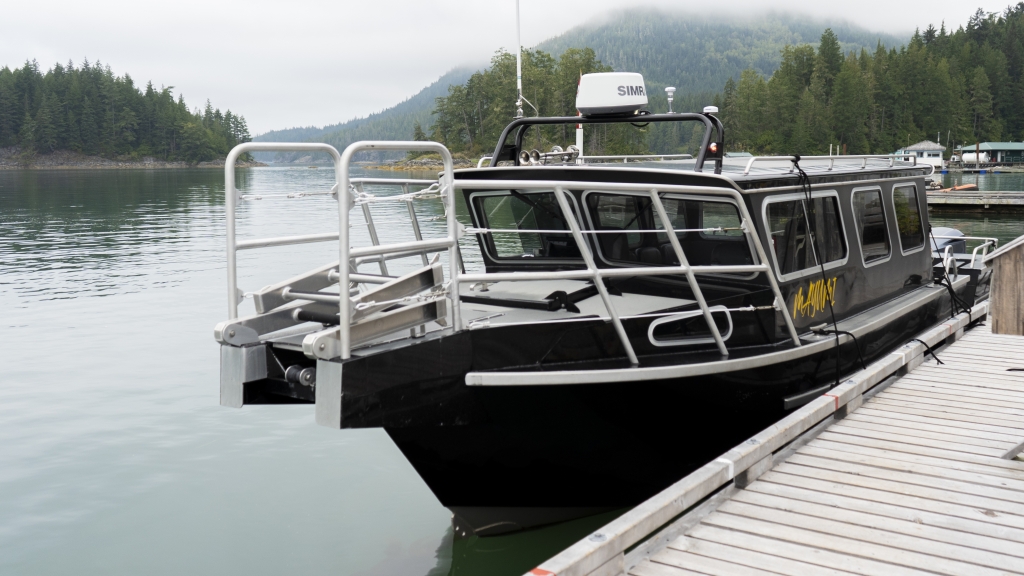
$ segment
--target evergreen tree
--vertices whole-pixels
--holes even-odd
[[[228,111],[223,113],[207,102],[204,113],[191,113],[180,96],[175,100],[170,87],[157,91],[150,82],[142,93],[129,75],[115,76],[110,67],[85,60],[81,67],[57,64],[44,74],[33,60],[16,69],[0,67],[0,146],[18,146],[27,152],[49,153],[61,149],[96,155],[133,158],[155,156],[168,160],[199,161],[225,155],[234,145],[251,140],[245,118]],[[180,147],[181,132],[192,123],[202,129],[188,128],[186,152]]]

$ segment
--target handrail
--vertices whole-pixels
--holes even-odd
[[[1024,245],[1024,234],[1006,244],[982,259],[984,263],[986,263],[1007,252],[1016,248],[1016,247]]]
[[[812,160],[829,160],[829,166],[827,170],[833,170],[836,160],[857,159],[861,159],[861,169],[867,168],[867,161],[871,159],[885,160],[889,160],[889,167],[893,167],[897,158],[905,159],[910,157],[913,161],[912,166],[917,167],[917,156],[909,154],[901,155],[853,155],[831,156],[800,156],[799,161]],[[751,169],[754,163],[759,160],[768,161],[792,161],[797,160],[797,156],[754,156],[748,160],[743,173],[744,176],[749,175]],[[933,169],[929,175],[934,174],[934,166],[929,166]]]
[[[656,186],[624,183],[547,181],[539,180],[458,180],[455,184],[456,188],[464,190],[482,190],[509,189],[522,191],[531,189],[550,190],[562,190],[567,186],[576,189],[591,189],[613,192],[630,192],[656,196],[665,193],[685,193],[727,197],[733,200],[741,215],[741,227],[757,254],[756,268],[739,266],[719,266],[714,273],[746,272],[751,270],[765,273],[794,345],[802,345],[792,319],[784,310],[785,301],[766,254],[743,198],[736,189],[723,187],[676,185],[660,185]],[[677,256],[681,265],[652,268],[599,269],[587,261],[587,269],[582,271],[538,272],[521,272],[504,274],[467,275],[465,281],[485,281],[604,277],[634,275],[659,275],[686,274],[692,289],[696,284],[696,279],[690,280],[691,275],[713,267],[690,267],[680,249]],[[698,286],[693,291],[713,334],[718,328],[712,321]],[[588,253],[582,231],[570,231],[581,250],[585,263]],[[566,215],[571,228],[576,219],[567,204],[561,208]],[[672,228],[666,215],[660,218],[667,229],[658,232],[668,233],[670,239],[676,236],[668,231]],[[632,348],[627,339],[623,338],[623,344],[628,356]],[[618,318],[614,310],[609,308],[609,315],[616,323]],[[723,344],[718,347],[724,356],[728,353]],[[532,233],[529,229],[520,233]]]
[[[489,162],[492,158],[492,156],[484,156],[479,159],[479,160],[476,167],[478,168],[482,168],[484,163],[485,162]]]
[[[638,155],[616,155],[594,156],[580,156],[578,159],[585,162],[588,160],[623,160],[623,163],[628,163],[629,160],[638,159],[650,159],[659,158],[663,160],[667,158],[680,159],[694,159],[693,155],[689,154],[642,154]]]
[[[971,269],[975,266],[978,251],[982,250],[981,258],[984,263],[989,246],[992,246],[994,249],[998,247],[998,238],[990,237],[963,236],[941,235],[932,235],[932,239],[970,240],[981,241],[983,243],[974,248],[972,252],[971,263]],[[933,244],[933,251],[937,249]]]
[[[522,140],[526,127],[533,125],[578,124],[634,123],[640,121],[645,123],[658,122],[672,122],[691,121],[704,123],[705,129],[694,168],[694,172],[702,172],[706,160],[713,132],[718,131],[720,140],[724,140],[724,129],[718,119],[710,114],[675,113],[673,114],[649,114],[638,117],[634,116],[624,117],[595,117],[581,116],[559,117],[533,117],[516,119],[505,127],[498,139],[491,160],[491,167],[497,166],[498,159],[502,159],[502,152],[506,150],[506,143],[513,130],[518,130],[515,135],[514,149],[518,151],[522,148]],[[714,173],[718,174],[721,170],[721,159],[716,157]],[[514,161],[518,164],[517,157]]]
[[[603,281],[607,277],[665,275],[681,274],[685,276],[720,351],[725,356],[728,352],[696,279],[696,274],[739,273],[765,273],[790,337],[796,346],[802,345],[792,320],[785,312],[785,301],[743,198],[736,189],[722,187],[666,185],[657,186],[601,182],[490,180],[454,180],[452,157],[445,146],[432,142],[356,142],[340,154],[329,144],[303,144],[247,143],[235,147],[227,159],[232,164],[240,154],[250,150],[318,151],[329,153],[334,161],[337,180],[333,190],[346,191],[339,196],[339,232],[236,241],[234,212],[237,198],[233,169],[225,168],[228,232],[229,320],[237,318],[239,295],[237,284],[236,254],[238,250],[336,240],[339,244],[339,262],[345,263],[332,278],[342,287],[349,286],[351,280],[362,276],[350,264],[361,261],[377,261],[384,276],[388,276],[383,262],[391,257],[420,255],[425,261],[428,252],[448,249],[450,270],[447,294],[451,301],[452,327],[456,332],[464,329],[461,319],[460,283],[474,281],[529,280],[561,278],[587,278],[595,283],[631,363],[639,364]],[[534,189],[553,190],[570,228],[565,233],[572,235],[586,264],[586,270],[524,272],[505,274],[464,274],[460,269],[459,238],[467,233],[488,233],[483,231],[466,230],[455,218],[455,190]],[[649,196],[665,228],[651,233],[667,233],[679,262],[678,266],[599,269],[595,263],[581,225],[569,205],[566,187],[582,188],[635,193]],[[742,230],[757,254],[754,265],[721,266],[690,266],[687,261],[661,201],[661,195],[672,193],[685,193],[729,197],[740,212]],[[364,184],[401,186],[405,193],[392,199],[407,202],[414,221],[416,240],[382,245],[376,237],[372,216],[365,215],[373,246],[353,248],[350,244],[350,211],[358,204],[366,208],[368,203],[390,199],[376,199],[361,192]],[[397,151],[437,151],[445,163],[440,181],[369,178],[349,178],[349,170],[354,154],[367,149]],[[424,240],[416,225],[411,202],[417,198],[435,197],[441,196],[446,212],[446,237]],[[344,360],[351,355],[350,322],[352,316],[351,301],[339,297],[339,324],[336,334],[338,356]],[[429,195],[408,194],[409,185],[431,185]]]
[[[239,292],[237,285],[237,250],[258,247],[250,241],[240,243],[236,242],[235,214],[238,197],[235,180],[235,163],[242,154],[252,151],[323,152],[331,156],[334,164],[336,179],[336,184],[341,181],[341,156],[333,146],[321,143],[275,143],[247,142],[235,146],[227,155],[224,166],[227,252],[228,296],[228,316],[230,321],[238,317]],[[333,238],[321,238],[313,241],[306,236],[288,238],[280,238],[272,245],[278,246],[290,244],[328,240]]]
[[[383,254],[400,248],[404,250],[415,249],[420,247],[446,245],[449,252],[449,272],[450,278],[449,297],[452,302],[452,324],[455,331],[462,331],[459,291],[459,272],[458,223],[456,219],[454,188],[453,161],[450,152],[443,144],[426,141],[361,141],[349,145],[342,154],[340,160],[340,190],[349,192],[352,181],[349,177],[349,169],[353,156],[360,151],[368,150],[436,152],[441,156],[444,168],[440,184],[442,199],[445,205],[447,220],[447,237],[443,240],[421,241],[383,246],[375,246],[373,250],[360,250],[361,255]],[[350,269],[347,264],[353,252],[349,244],[349,212],[356,202],[348,195],[346,201],[338,201],[339,221],[339,263],[339,286],[349,286]],[[339,304],[339,355],[342,360],[347,360],[351,354],[350,327],[351,301],[342,298]]]

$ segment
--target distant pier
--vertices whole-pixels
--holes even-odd
[[[986,209],[995,207],[1015,211],[1024,211],[1024,191],[952,191],[948,192],[934,191],[927,191],[927,203],[929,207],[944,209]]]

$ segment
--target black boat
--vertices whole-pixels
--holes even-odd
[[[628,91],[625,106],[602,87],[638,81],[610,73],[586,82],[594,88],[582,117],[518,118],[505,129],[487,168],[453,171],[447,150],[435,143],[356,143],[340,155],[325,145],[244,144],[227,159],[255,149],[322,149],[333,153],[345,202],[339,202],[339,261],[252,293],[258,314],[238,319],[234,259],[238,249],[322,240],[313,236],[242,242],[234,241],[234,175],[227,169],[230,319],[215,328],[221,347],[221,403],[227,405],[315,402],[317,422],[336,428],[383,427],[444,506],[453,511],[457,534],[496,534],[637,504],[832,387],[845,377],[987,293],[988,274],[980,260],[930,247],[925,187],[933,168],[896,156],[724,158],[725,129],[710,108],[702,114],[646,114]],[[446,159],[446,169],[432,187],[388,198],[399,203],[440,196],[446,208],[447,238],[422,239],[414,211],[409,209],[417,241],[379,245],[368,207],[383,198],[364,193],[373,181],[348,179],[351,155],[366,150],[436,150]],[[545,153],[525,150],[524,135],[537,126],[642,123],[696,123],[704,129],[699,151],[691,158],[639,157],[587,158],[574,146]],[[358,203],[371,226],[371,246],[349,246],[349,212]],[[459,238],[465,250],[478,249],[485,270],[474,274],[460,269]],[[398,277],[387,274],[387,261],[410,257],[422,260],[422,268]],[[468,229],[455,219],[456,193],[465,201],[472,224]],[[437,253],[448,252],[447,275]],[[380,275],[359,267],[378,266]]]

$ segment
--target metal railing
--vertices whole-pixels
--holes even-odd
[[[391,259],[420,256],[426,266],[428,253],[448,251],[449,276],[443,291],[431,294],[449,298],[452,330],[462,331],[460,288],[461,283],[566,279],[592,280],[631,364],[638,365],[638,360],[603,280],[607,277],[684,275],[721,355],[729,354],[697,279],[697,274],[765,273],[790,338],[796,346],[802,345],[792,320],[785,312],[785,301],[743,198],[737,190],[713,187],[661,185],[657,186],[598,182],[479,180],[454,180],[452,157],[445,146],[431,142],[359,142],[348,146],[342,154],[327,144],[246,143],[235,147],[228,156],[225,170],[227,221],[229,319],[236,320],[241,293],[237,288],[237,250],[338,240],[339,246],[339,265],[327,273],[330,281],[351,289],[352,283],[382,284],[390,280],[386,262]],[[576,270],[467,274],[462,269],[458,241],[468,232],[455,218],[455,190],[496,190],[552,190],[566,219],[569,231],[578,247],[586,269]],[[324,152],[333,157],[336,179],[332,192],[337,192],[339,232],[323,233],[239,241],[235,237],[235,213],[237,197],[233,165],[238,156],[249,151],[287,151]],[[569,204],[565,187],[647,195],[665,229],[642,232],[666,234],[679,265],[599,269],[584,235],[601,231],[583,230]],[[740,226],[756,254],[756,262],[749,265],[690,265],[662,202],[662,195],[678,193],[724,197],[733,201],[740,213]],[[349,178],[349,170],[354,154],[367,150],[438,152],[445,167],[439,181],[361,178]],[[302,346],[315,350],[316,357],[349,359],[351,352],[350,328],[353,310],[350,298],[324,295],[323,301],[339,302],[338,325],[307,336]],[[373,201],[407,201],[415,237],[413,241],[381,244],[369,205]],[[443,238],[423,239],[412,199],[429,197],[441,198],[445,208],[446,234]],[[350,212],[357,204],[361,206],[372,246],[353,248],[350,244]],[[376,199],[364,191],[367,185],[402,186],[403,195]],[[381,276],[359,274],[358,264],[377,262]],[[410,186],[429,186],[415,194],[410,195]],[[538,231],[516,229],[501,232],[528,234]],[[495,231],[471,229],[468,233],[487,234]]]
[[[684,159],[694,159],[693,155],[689,154],[647,154],[643,155],[608,155],[586,156],[580,156],[579,158],[584,164],[588,161],[597,160],[621,161],[625,163],[632,161],[658,160],[675,159],[683,160]]]
[[[982,243],[975,247],[972,252],[971,263],[971,267],[974,267],[977,259],[979,250],[982,251],[981,257],[983,262],[987,254],[989,246],[994,249],[998,248],[998,239],[991,237],[960,236],[942,235],[932,235],[932,239],[943,239],[971,241],[981,241]],[[944,251],[944,264],[950,248],[948,245]],[[937,248],[933,244],[933,252]]]
[[[244,143],[233,149],[226,160],[225,181],[229,307],[229,320],[238,318],[238,306],[244,294],[237,286],[237,251],[333,241],[340,241],[341,234],[333,232],[241,240],[236,239],[236,209],[238,199],[260,199],[274,197],[299,198],[326,195],[337,195],[342,172],[341,156],[333,146],[321,144]],[[428,254],[449,249],[447,245],[423,240],[419,219],[412,202],[425,196],[410,195],[412,186],[426,187],[422,191],[436,190],[439,183],[434,180],[376,178],[353,178],[349,183],[363,209],[364,219],[373,244],[372,248],[359,248],[350,251],[353,264],[376,263],[381,266],[381,277],[351,272],[349,280],[357,284],[381,284],[390,280],[385,262],[394,259],[419,256],[425,266],[428,262]],[[334,162],[336,181],[330,191],[292,194],[240,194],[236,187],[233,163],[240,155],[251,151],[289,151],[322,152],[331,156]],[[393,200],[406,202],[416,242],[392,244],[387,252],[380,254],[375,221],[366,199],[374,197],[365,193],[366,185],[380,185],[400,187],[403,193]],[[331,281],[337,281],[340,276],[339,272],[332,272]]]
[[[800,347],[801,343],[791,318],[784,312],[785,302],[751,218],[740,193],[732,189],[696,186],[650,185],[592,182],[489,180],[460,180],[455,184],[459,190],[515,190],[521,192],[529,190],[553,191],[570,230],[557,232],[572,234],[587,269],[575,270],[471,274],[462,275],[460,282],[480,282],[574,279],[592,280],[595,284],[630,362],[637,366],[638,360],[604,284],[603,278],[639,276],[684,275],[721,354],[728,355],[727,349],[696,279],[696,274],[749,273],[764,273],[768,279],[779,310],[784,318],[789,335],[795,345]],[[666,233],[679,264],[671,266],[653,266],[618,268],[597,268],[584,235],[603,232],[582,229],[569,205],[565,190],[568,185],[572,188],[608,192],[642,193],[648,195],[665,229],[634,232]],[[661,201],[661,195],[667,193],[679,193],[726,197],[732,200],[740,212],[741,228],[756,252],[757,263],[748,265],[693,266],[689,264]],[[524,229],[500,231],[527,234],[539,231]],[[469,230],[468,233],[484,234],[495,232],[491,230]]]
[[[227,240],[228,310],[229,321],[238,318],[238,307],[243,295],[239,290],[237,284],[237,252],[241,250],[266,247],[311,243],[334,240],[339,238],[339,234],[309,234],[238,242],[236,238],[235,211],[239,197],[235,180],[235,163],[242,154],[254,151],[281,152],[322,152],[330,155],[334,165],[336,182],[342,181],[341,156],[332,145],[317,143],[277,143],[247,142],[234,147],[226,157],[224,170],[225,180],[226,232]]]
[[[866,169],[868,160],[888,160],[889,167],[894,167],[897,158],[905,161],[906,157],[913,159],[912,166],[917,166],[917,158],[915,155],[907,154],[905,155],[854,155],[832,156],[800,156],[799,161],[817,161],[826,160],[829,162],[827,170],[830,171],[834,169],[836,160],[842,161],[855,160],[861,160],[861,164],[860,169]],[[742,175],[748,175],[756,161],[787,161],[792,162],[798,158],[795,156],[755,156],[748,159]],[[932,172],[927,175],[934,174],[934,166],[931,166]],[[812,167],[806,165],[804,169]],[[792,167],[789,172],[793,172]]]

